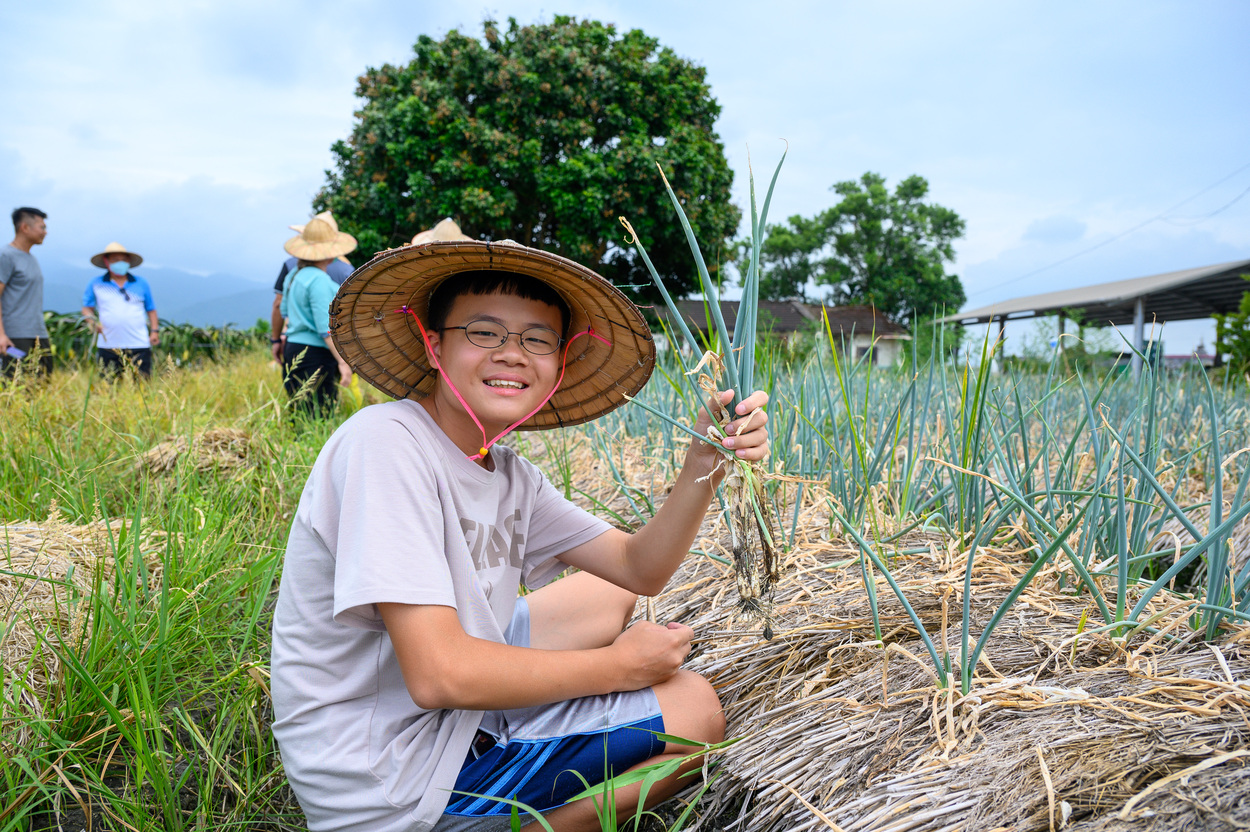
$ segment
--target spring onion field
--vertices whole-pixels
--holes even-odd
[[[87,369],[61,371],[48,381],[0,387],[0,653],[4,660],[0,714],[0,830],[103,829],[299,829],[303,818],[286,784],[268,728],[268,628],[286,532],[306,474],[336,423],[381,396],[360,388],[344,391],[337,422],[289,422],[277,370],[259,345],[221,362],[165,368],[150,383],[103,383]],[[965,587],[963,616],[953,610],[951,639],[937,638],[911,613],[925,661],[948,690],[971,691],[979,654],[995,624],[1041,570],[1062,563],[1068,593],[1089,603],[1089,630],[1114,635],[1149,630],[1144,611],[1164,587],[1193,600],[1187,624],[1195,641],[1219,641],[1233,622],[1250,619],[1250,560],[1235,539],[1250,508],[1246,473],[1250,431],[1244,382],[1195,374],[1076,373],[1057,360],[1046,374],[991,375],[988,361],[885,371],[852,364],[817,342],[805,351],[775,346],[760,352],[755,382],[772,393],[773,467],[801,480],[772,487],[782,537],[793,542],[801,510],[818,512],[830,535],[854,546],[873,615],[887,602],[911,612],[906,588],[891,575],[898,542],[916,531],[940,535],[970,567],[984,548],[1011,539],[1033,563],[988,628],[966,612],[975,588]],[[521,434],[514,444],[539,456],[552,481],[622,524],[634,525],[650,517],[664,490],[633,483],[618,460],[624,443],[640,440],[679,459],[684,435],[643,407],[627,405],[595,426],[565,435]],[[675,356],[665,352],[644,397],[651,408],[692,423],[694,406]],[[587,497],[586,452],[616,498]]]

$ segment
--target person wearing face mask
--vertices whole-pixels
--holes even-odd
[[[97,346],[98,357],[105,372],[111,374],[123,371],[126,366],[132,366],[145,377],[151,376],[152,348],[160,342],[158,319],[149,284],[131,271],[142,263],[142,257],[114,241],[108,244],[104,251],[90,258],[92,264],[107,271],[91,281],[84,292],[82,314],[89,327],[99,335]]]

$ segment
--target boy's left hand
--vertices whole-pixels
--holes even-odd
[[[768,402],[768,394],[762,391],[757,391],[733,408],[733,419],[722,429],[726,435],[722,446],[733,451],[737,458],[749,461],[759,461],[765,459],[769,452],[769,440],[767,428],[768,417],[764,409]],[[711,424],[706,410],[702,408],[694,430],[705,437]],[[733,390],[718,393],[721,406],[727,406],[733,397]],[[710,400],[707,405],[715,411],[715,402]],[[709,452],[716,453],[711,447],[701,444]]]

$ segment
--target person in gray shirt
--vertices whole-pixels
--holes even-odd
[[[15,240],[0,250],[0,364],[6,373],[12,373],[16,360],[32,353],[38,355],[41,372],[50,373],[53,366],[52,357],[48,349],[48,335],[43,316],[43,276],[38,262],[31,252],[33,246],[42,244],[47,232],[44,212],[32,207],[19,207],[11,215],[15,230]]]

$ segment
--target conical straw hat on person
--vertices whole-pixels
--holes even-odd
[[[290,254],[303,260],[316,262],[335,258],[353,251],[357,246],[357,240],[351,235],[337,230],[337,225],[332,218],[328,221],[317,215],[306,223],[301,233],[285,243],[284,248]]]
[[[95,266],[99,268],[107,268],[104,259],[106,255],[115,254],[125,254],[131,268],[136,268],[143,262],[143,258],[139,254],[128,251],[122,244],[115,242],[110,242],[103,251],[93,256],[90,261]]]
[[[331,332],[340,354],[364,380],[395,398],[423,399],[433,390],[438,375],[428,358],[417,317],[428,326],[428,303],[436,287],[464,272],[493,270],[536,277],[556,290],[569,306],[571,318],[560,353],[565,369],[564,379],[548,403],[516,429],[533,430],[584,423],[611,411],[639,392],[650,376],[655,364],[655,344],[640,310],[615,286],[588,268],[561,257],[512,242],[460,241],[434,241],[380,252],[342,285],[331,307]]]
[[[459,226],[450,218],[444,218],[432,228],[421,231],[412,238],[410,245],[420,245],[432,242],[445,241],[471,241],[472,238],[464,234]]]

